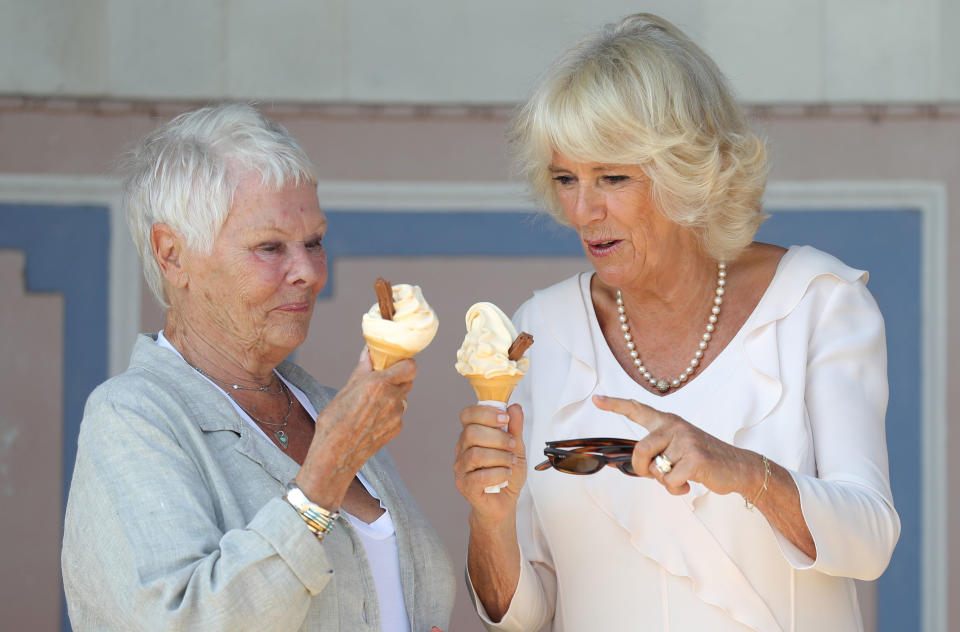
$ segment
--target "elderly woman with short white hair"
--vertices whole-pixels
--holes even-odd
[[[459,490],[471,503],[468,578],[478,611],[489,630],[534,631],[550,621],[554,632],[590,630],[862,630],[853,578],[872,580],[885,570],[901,529],[889,485],[884,419],[888,393],[883,320],[865,284],[868,275],[810,247],[784,248],[752,241],[764,217],[761,202],[767,170],[764,145],[750,130],[724,78],[710,58],[674,26],[655,16],[638,13],[583,39],[554,63],[514,121],[511,137],[529,186],[549,210],[577,232],[593,270],[537,292],[516,312],[516,327],[533,335],[529,370],[506,414],[481,405],[464,408],[454,470]],[[484,494],[484,488],[507,479],[510,484],[498,494]]]
[[[96,388],[86,404],[66,516],[61,568],[73,630],[292,630],[425,632],[447,624],[454,599],[452,568],[444,547],[403,484],[384,446],[400,431],[407,393],[413,386],[417,366],[410,358],[374,372],[366,350],[340,392],[318,384],[305,370],[285,360],[306,339],[316,297],[328,279],[323,242],[328,224],[317,200],[315,167],[286,131],[250,106],[235,104],[184,113],[144,138],[125,160],[125,208],[149,286],[167,311],[163,331],[137,338],[128,370]]]

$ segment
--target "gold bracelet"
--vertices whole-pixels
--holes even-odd
[[[761,455],[765,471],[762,486],[753,499],[753,501],[747,501],[745,497],[744,499],[746,509],[753,511],[757,502],[762,494],[768,489],[767,485],[770,473],[769,461],[765,455]]]
[[[305,523],[310,531],[321,541],[332,529],[339,516],[339,512],[332,512],[310,501],[303,493],[293,480],[287,484],[284,499],[295,508],[298,514]]]

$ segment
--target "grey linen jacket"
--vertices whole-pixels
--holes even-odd
[[[143,334],[137,339],[128,370],[98,387],[89,397],[81,426],[76,464],[68,499],[62,554],[62,570],[69,615],[74,630],[158,630],[357,631],[381,629],[374,580],[360,540],[349,522],[342,519],[320,544],[291,506],[282,499],[285,484],[296,475],[299,465],[256,433],[235,411],[229,401],[178,357]],[[444,546],[404,486],[388,453],[381,449],[361,469],[390,512],[396,529],[403,592],[412,632],[428,632],[434,624],[446,630],[454,598],[453,568]],[[335,393],[320,385],[298,366],[285,362],[277,370],[305,392],[319,411]]]

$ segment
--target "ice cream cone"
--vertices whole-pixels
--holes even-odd
[[[366,338],[368,348],[373,365],[375,370],[382,370],[391,366],[400,360],[413,357],[416,354],[407,349],[378,340],[370,338]]]
[[[487,377],[480,375],[469,375],[467,376],[476,393],[477,397],[479,401],[498,401],[506,403],[509,399],[516,385],[523,376],[523,374],[516,374],[514,375],[506,375]]]

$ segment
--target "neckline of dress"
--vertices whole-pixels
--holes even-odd
[[[718,363],[734,352],[727,352],[730,348],[740,344],[746,333],[751,330],[761,310],[786,267],[787,262],[794,249],[790,248],[781,256],[774,274],[754,308],[736,333],[707,366],[701,368],[680,388],[673,389],[663,394],[653,393],[633,378],[620,364],[606,340],[597,316],[590,289],[593,277],[596,273],[592,271],[581,273],[579,286],[582,298],[586,304],[588,317],[592,333],[597,336],[598,346],[603,348],[598,352],[606,354],[606,359],[612,362],[623,377],[634,384],[654,401],[661,401],[667,399],[683,399],[680,394],[689,390]]]

